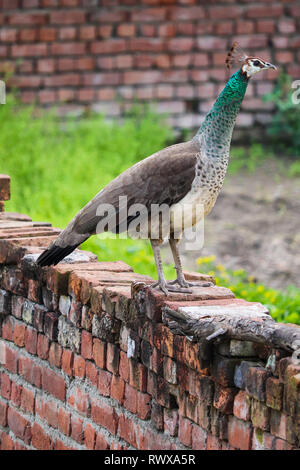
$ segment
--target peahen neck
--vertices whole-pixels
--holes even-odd
[[[194,138],[194,140],[200,144],[205,146],[205,152],[208,157],[219,157],[228,158],[230,145],[232,134],[236,119],[248,85],[248,80],[240,70],[231,76],[225,87],[218,97],[212,108],[208,113]]]

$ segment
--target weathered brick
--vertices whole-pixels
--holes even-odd
[[[269,377],[266,382],[266,403],[268,407],[275,409],[280,411],[282,409],[283,391],[283,384],[279,383],[279,379],[273,377]]]
[[[251,400],[246,391],[239,391],[237,395],[235,396],[234,401],[233,414],[238,418],[245,421],[249,421],[250,419],[250,414]]]
[[[91,406],[91,416],[93,421],[101,426],[103,426],[107,429],[113,434],[116,434],[118,422],[118,417],[113,406],[108,405],[103,402],[97,400],[93,401],[92,399]]]
[[[10,407],[8,409],[7,418],[8,426],[15,435],[17,437],[24,441],[27,444],[29,444],[31,439],[32,432],[30,422],[26,419],[18,412],[14,409]]]
[[[181,442],[188,447],[191,447],[192,443],[192,425],[191,421],[185,418],[181,417],[179,417],[179,426],[178,437],[180,441]]]
[[[229,444],[233,447],[237,449],[244,450],[248,450],[251,448],[252,428],[249,422],[242,421],[230,415],[228,426],[228,438]]]
[[[246,389],[249,394],[258,400],[265,401],[266,397],[266,380],[270,375],[270,371],[264,369],[259,367],[249,367],[246,378]]]
[[[73,366],[74,376],[77,377],[82,378],[82,380],[85,376],[85,361],[80,355],[76,355],[75,353]]]
[[[64,401],[66,393],[66,384],[62,376],[59,375],[50,369],[48,369],[44,367],[42,370],[42,388],[49,393],[62,401]]]
[[[266,405],[259,401],[254,399],[252,399],[251,406],[251,419],[254,427],[260,428],[261,429],[267,431],[269,430],[270,412],[270,410]]]

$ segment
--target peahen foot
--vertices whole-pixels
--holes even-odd
[[[154,288],[158,287],[165,295],[168,295],[169,292],[182,293],[192,293],[192,290],[187,288],[184,286],[175,287],[173,284],[175,283],[173,281],[168,283],[166,282],[156,282],[153,284],[151,284],[151,287]]]
[[[169,285],[180,284],[178,285],[185,288],[192,287],[210,287],[214,284],[213,283],[204,281],[202,282],[189,282],[184,279],[184,277],[182,278],[179,277],[174,280],[169,282]]]

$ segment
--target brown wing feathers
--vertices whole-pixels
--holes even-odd
[[[57,240],[44,251],[36,262],[42,266],[56,264],[66,256],[91,235],[95,233],[100,217],[95,214],[100,203],[112,204],[118,212],[120,196],[128,196],[128,208],[131,204],[138,203],[144,204],[149,210],[152,204],[166,204],[170,206],[180,201],[189,191],[195,175],[196,152],[200,150],[196,148],[192,141],[171,146],[143,160],[127,170],[110,183],[79,212],[60,235]],[[118,225],[113,231],[118,233]],[[132,217],[126,222],[129,223]],[[119,223],[124,222],[119,219]]]

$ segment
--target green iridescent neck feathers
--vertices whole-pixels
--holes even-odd
[[[231,76],[225,87],[218,97],[212,108],[206,116],[195,137],[196,140],[204,142],[206,152],[208,156],[222,156],[226,157],[229,149],[232,133],[237,115],[246,92],[248,80],[243,73],[239,70]]]

